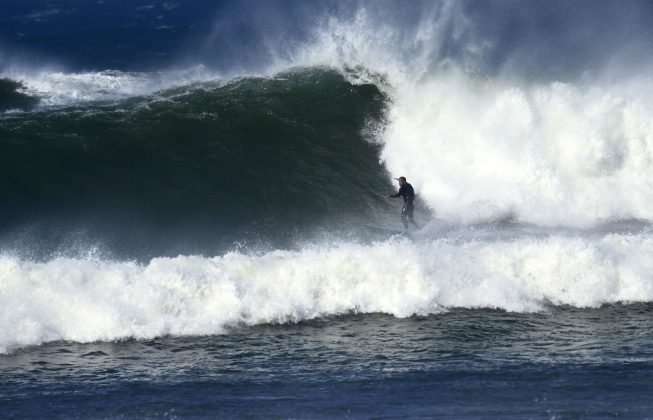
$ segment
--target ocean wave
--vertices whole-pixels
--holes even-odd
[[[228,328],[240,325],[295,322],[336,314],[381,312],[401,317],[439,313],[453,307],[492,308],[521,312],[541,311],[547,304],[594,307],[606,304],[652,301],[653,294],[653,235],[631,234],[531,237],[495,241],[475,240],[459,241],[445,238],[422,241],[395,238],[370,245],[347,243],[307,246],[297,251],[275,251],[259,255],[232,252],[219,257],[183,256],[172,258],[156,258],[145,264],[90,258],[58,258],[43,262],[32,262],[6,255],[0,257],[0,351],[6,352],[13,348],[59,340],[84,342],[117,340],[131,338],[142,339],[165,335],[198,335],[228,333]]]
[[[393,190],[378,159],[379,147],[369,136],[382,124],[387,99],[374,85],[351,84],[335,70],[312,67],[281,73],[271,78],[244,78],[225,83],[218,81],[183,86],[115,102],[59,108],[4,116],[0,121],[0,155],[8,159],[3,162],[4,175],[0,183],[0,234],[26,231],[39,238],[51,238],[59,232],[86,231],[91,242],[100,242],[122,255],[129,255],[133,247],[155,253],[171,248],[177,253],[206,252],[193,244],[231,243],[249,238],[275,239],[319,227],[327,220],[371,219],[385,206],[382,195]],[[13,239],[3,238],[2,249],[12,246]]]
[[[397,7],[392,3],[361,2],[345,5],[310,21],[310,28],[302,28],[301,42],[269,45],[265,61],[256,71],[267,76],[259,79],[283,81],[286,69],[294,67],[340,73],[353,86],[371,86],[383,99],[366,98],[377,105],[371,131],[355,116],[357,131],[338,129],[348,136],[359,138],[361,129],[381,148],[380,157],[385,170],[395,176],[404,175],[414,184],[419,196],[438,217],[465,223],[507,219],[550,226],[594,226],[626,219],[653,220],[650,192],[653,187],[653,127],[648,116],[653,112],[652,83],[640,70],[621,71],[616,79],[602,76],[605,64],[579,74],[578,63],[538,78],[528,76],[544,66],[541,57],[534,55],[532,64],[523,58],[519,69],[510,52],[522,56],[534,48],[550,48],[549,37],[520,40],[511,46],[503,45],[500,27],[478,24],[485,19],[501,21],[503,13],[519,15],[519,31],[543,19],[553,19],[570,35],[577,35],[574,21],[558,11],[566,5],[551,6],[544,11],[520,4],[489,10],[476,4],[445,2],[418,2],[406,14],[388,13]],[[74,105],[103,100],[120,101],[114,111],[155,109],[157,101],[169,104],[168,113],[140,113],[151,126],[189,117],[190,102],[181,103],[198,83],[230,85],[218,95],[225,99],[228,89],[237,89],[229,103],[203,102],[204,110],[194,109],[193,124],[185,120],[178,126],[189,131],[207,130],[203,122],[216,117],[215,107],[236,104],[241,111],[246,104],[256,102],[261,114],[274,114],[277,100],[310,102],[291,79],[263,101],[265,87],[243,90],[201,66],[176,72],[128,73],[113,71],[85,73],[38,72],[19,78],[45,104]],[[346,106],[349,96],[314,90],[312,99],[330,105],[318,111],[335,124],[339,118],[337,100]],[[283,143],[284,137],[303,136],[307,130],[322,135],[317,118],[287,127],[269,142]],[[337,162],[328,162],[332,173],[343,172],[352,180],[366,171],[339,171]],[[385,172],[383,181],[375,180],[369,191],[387,188],[391,177]],[[124,118],[142,135],[147,135],[130,116],[115,111],[116,119]],[[585,22],[585,31],[604,31],[593,22]],[[62,136],[88,137],[88,132],[75,132],[58,133]],[[255,10],[245,7],[240,11],[256,22]],[[357,194],[374,203],[374,196],[356,187]],[[613,16],[612,6],[602,5],[601,16]],[[614,54],[596,51],[600,64]],[[307,78],[304,92],[320,80]],[[94,109],[86,114],[98,113],[111,120],[107,111]],[[147,134],[165,137],[166,133],[151,129]],[[181,93],[182,101],[174,99],[171,92]],[[141,100],[139,95],[151,96],[153,100]],[[262,121],[251,118],[251,127]],[[56,133],[58,126],[46,128]],[[240,167],[248,167],[243,158]]]
[[[480,25],[477,20],[496,18],[490,10],[488,16],[478,14],[463,1],[415,5],[424,13],[383,17],[384,6],[362,5],[348,17],[329,18],[316,27],[314,38],[295,54],[296,63],[327,64],[344,70],[359,69],[351,80],[373,81],[389,98],[386,130],[379,133],[377,141],[383,146],[381,158],[389,173],[406,176],[429,206],[441,218],[466,223],[506,219],[550,226],[593,226],[625,219],[653,220],[650,192],[653,188],[653,127],[648,116],[653,113],[652,84],[646,70],[634,65],[615,74],[605,65],[599,65],[581,74],[570,62],[561,74],[542,62],[524,75],[522,70],[543,59],[531,50],[551,41],[547,38],[518,40],[510,47],[502,45],[493,25]],[[504,13],[523,13],[519,22],[542,19],[527,5],[514,5]],[[514,49],[514,54],[531,54],[531,60],[494,62],[497,54],[512,58],[503,48]],[[571,37],[578,30],[566,17],[549,11]],[[408,26],[394,21],[407,18],[417,20]],[[598,61],[615,56],[595,51]],[[594,22],[587,22],[586,31],[598,30]]]

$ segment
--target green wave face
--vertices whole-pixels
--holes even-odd
[[[4,236],[27,231],[59,239],[75,231],[110,244],[116,249],[152,248],[153,252],[202,252],[205,245],[251,237],[263,240],[283,239],[298,231],[364,218],[374,213],[379,195],[390,188],[370,132],[382,127],[386,98],[374,85],[352,85],[334,70],[304,69],[277,75],[273,78],[247,78],[224,84],[204,84],[167,90],[155,96],[134,98],[116,104],[5,115],[0,121],[0,157],[5,174],[0,180],[0,227]]]

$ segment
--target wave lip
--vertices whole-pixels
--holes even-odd
[[[20,80],[21,91],[30,96],[39,100],[38,105],[48,107],[76,106],[101,102],[114,102],[133,97],[153,94],[161,90],[203,82],[223,80],[221,75],[208,69],[200,64],[186,69],[155,72],[148,73],[142,72],[125,72],[117,70],[90,71],[84,72],[66,72],[49,70],[27,71],[10,71],[3,74],[10,80]]]
[[[653,300],[653,239],[650,234],[630,235],[610,234],[601,238],[556,236],[493,242],[444,239],[415,242],[395,239],[371,245],[344,243],[332,246],[308,247],[300,251],[276,251],[256,256],[234,252],[217,257],[184,256],[152,259],[148,264],[90,259],[57,258],[44,263],[28,262],[8,255],[0,259],[0,350],[5,353],[13,348],[59,340],[83,342],[132,338],[142,339],[165,335],[199,335],[225,333],[231,326],[291,322],[351,312],[370,313],[381,312],[403,317],[419,314],[434,314],[452,307],[495,308],[520,312],[540,311],[548,304],[591,307],[622,302],[649,302]]]

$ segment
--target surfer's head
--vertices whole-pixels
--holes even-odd
[[[403,176],[401,176],[397,178],[394,178],[398,181],[399,185],[404,185],[406,182],[406,178]]]

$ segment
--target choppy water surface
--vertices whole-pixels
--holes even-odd
[[[197,415],[242,416],[261,414],[284,417],[409,416],[429,415],[464,416],[606,417],[619,416],[644,417],[650,413],[653,372],[653,307],[649,304],[607,305],[593,310],[549,306],[544,312],[532,314],[509,313],[498,310],[455,309],[438,315],[400,319],[380,314],[345,315],[291,324],[234,328],[226,335],[177,337],[167,337],[154,340],[80,344],[61,342],[21,349],[12,354],[0,356],[2,380],[0,391],[4,415],[22,417],[37,416],[45,405],[53,416],[92,417],[193,416]]]

